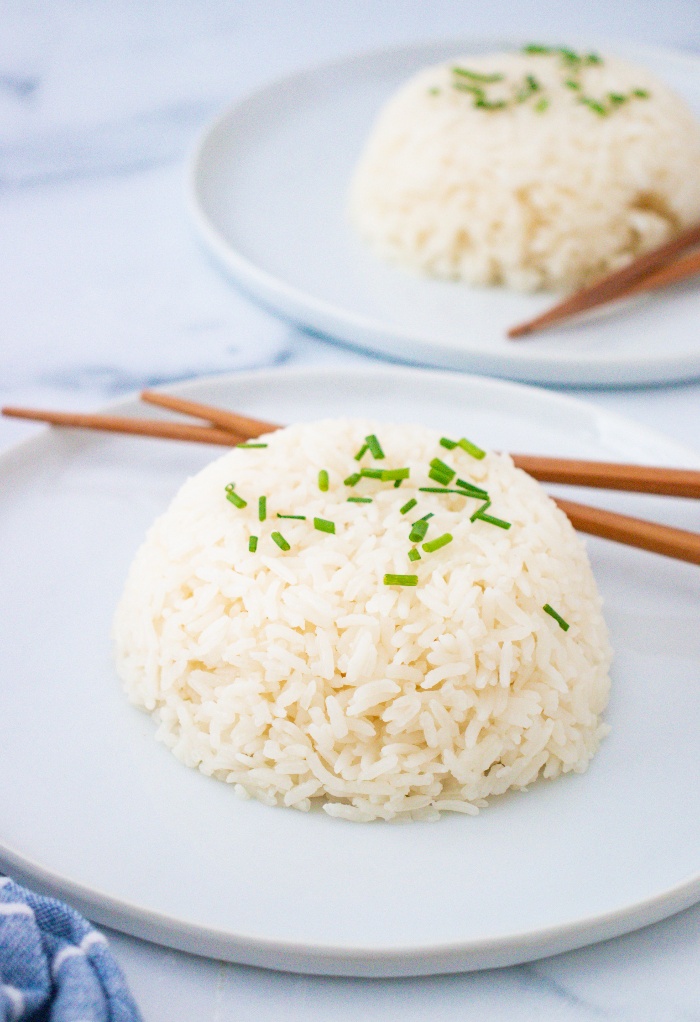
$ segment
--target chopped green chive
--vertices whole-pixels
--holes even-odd
[[[650,93],[646,89],[637,88],[632,91],[632,95],[638,98],[645,99],[649,98]]]
[[[547,55],[553,52],[551,47],[539,44],[529,44],[524,46],[522,52],[527,54],[536,55]]]
[[[404,478],[400,478],[395,480],[394,484],[394,488],[399,488],[402,484],[404,480],[402,479]]]
[[[248,550],[252,553],[256,552],[258,543],[258,536],[251,535],[249,539]]]
[[[487,510],[491,505],[491,500],[487,499],[470,517],[470,521],[473,522],[482,516]]]
[[[588,64],[595,65],[601,65],[603,62],[602,58],[595,52],[590,52],[592,53],[587,54],[585,58]]]
[[[430,512],[425,515],[420,519],[417,521],[427,521],[431,518],[434,517],[434,513]]]
[[[472,84],[468,84],[462,81],[454,81],[452,84],[454,89],[471,94],[482,99],[486,97],[482,87]]]
[[[416,498],[412,498],[400,508],[400,513],[405,514],[418,504]]]
[[[445,437],[442,437],[439,442],[441,446],[445,447],[446,449],[451,450],[458,446],[458,442]]]
[[[535,104],[534,110],[538,113],[545,112],[549,105],[549,100],[543,97]]]
[[[434,552],[452,542],[453,538],[452,534],[446,533],[441,536],[433,540],[422,544],[422,548],[425,552],[430,553]]]
[[[586,96],[579,97],[579,102],[588,107],[600,116],[607,116],[608,112],[604,106],[598,101]]]
[[[427,90],[430,95],[439,95],[441,91],[438,87],[431,87],[431,88]]]
[[[472,442],[465,438],[461,438],[458,443],[458,446],[477,460],[481,460],[486,456],[486,452]]]
[[[450,481],[450,477],[448,474],[444,473],[437,469],[431,468],[428,474],[429,478],[439,483],[443,486],[447,486]]]
[[[481,73],[472,71],[455,65],[452,69],[453,74],[468,78],[468,79],[489,84],[503,81],[504,75],[499,73]]]
[[[388,574],[385,574],[383,580],[385,585],[408,586],[412,587],[418,585],[418,576],[414,575]]]
[[[557,622],[562,630],[567,631],[570,626],[549,604],[545,604],[542,609]]]
[[[290,545],[283,536],[278,532],[276,531],[271,534],[272,539],[281,550],[286,551],[290,550]]]
[[[474,522],[479,520],[506,530],[510,529],[512,524],[496,517],[485,513],[492,503],[489,499],[471,516],[470,521]]]
[[[316,530],[331,534],[335,534],[335,523],[331,521],[315,517],[313,520],[314,526]]]
[[[615,105],[619,105],[624,103],[627,101],[628,97],[622,94],[616,93],[608,93],[608,98],[611,103]]]
[[[507,104],[505,100],[491,101],[481,98],[477,98],[474,103],[475,107],[480,109],[493,110],[505,108]]]
[[[361,477],[361,473],[353,473],[344,480],[344,485],[351,487],[353,487],[360,481]]]
[[[239,449],[263,448],[267,448],[267,443],[254,443],[246,442],[244,443],[240,443],[235,446]]]
[[[346,502],[365,503],[371,503],[373,498],[364,497],[348,497]]]
[[[564,84],[568,89],[579,91],[581,88],[581,84],[577,81],[572,79],[564,80]]]
[[[395,481],[399,482],[410,477],[410,469],[406,467],[407,468],[389,469],[381,470],[381,474],[380,477],[382,481]]]
[[[266,496],[260,496],[258,502],[258,516],[260,523],[266,520],[267,513],[266,504]]]
[[[408,552],[408,557],[410,561],[416,561],[422,558],[417,548],[413,548]]]
[[[465,491],[471,496],[479,498],[488,499],[488,492],[473,484],[458,478],[455,483],[456,486]]]
[[[465,497],[475,497],[483,499],[489,495],[485,492],[487,491],[467,492],[463,489],[450,488],[446,486],[441,487],[420,487],[418,492],[437,493],[441,494],[448,493],[453,493]]]
[[[365,468],[361,470],[360,476],[368,478],[382,479],[383,473],[383,469],[369,468]]]
[[[385,456],[384,452],[375,434],[365,437],[367,447],[374,458],[378,460],[383,459]]]
[[[318,479],[318,484],[319,490],[323,492],[327,492],[329,488],[329,477],[328,473],[325,469],[319,470]]]
[[[359,461],[369,449],[369,446],[366,442],[354,456],[354,460]]]
[[[409,541],[413,543],[421,542],[424,538],[427,532],[430,523],[425,519],[421,519],[413,523],[409,536]]]
[[[293,515],[277,513],[277,518],[282,519],[306,520],[306,516],[302,515]]]
[[[449,482],[453,479],[456,474],[456,472],[438,458],[431,459],[430,468],[443,477]]]
[[[526,76],[526,82],[529,88],[533,92],[538,91],[541,87],[539,82],[531,73]]]
[[[243,498],[236,494],[234,489],[235,485],[234,483],[229,483],[225,488],[227,499],[238,508],[241,509],[246,507],[247,503]]]

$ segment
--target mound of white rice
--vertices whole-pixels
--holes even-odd
[[[504,284],[521,290],[580,286],[660,244],[700,217],[700,126],[684,102],[647,70],[611,57],[599,58],[554,51],[543,54],[514,53],[462,58],[422,71],[401,88],[382,110],[359,163],[351,189],[350,214],[355,227],[380,256],[422,273],[480,284]],[[484,82],[482,75],[502,76],[502,81]]]
[[[159,737],[186,764],[233,785],[238,794],[307,811],[315,800],[328,814],[355,820],[436,817],[442,809],[474,814],[487,798],[564,772],[585,770],[607,728],[598,718],[608,701],[610,653],[600,600],[583,545],[564,516],[537,483],[500,454],[478,460],[459,447],[449,451],[439,444],[440,433],[421,427],[334,420],[287,428],[263,438],[266,448],[234,449],[186,482],[165,514],[153,525],[131,568],[114,626],[119,672],[130,700],[156,717]],[[472,516],[484,501],[452,493],[430,493],[429,462],[437,457],[456,470],[458,478],[488,491],[492,503],[485,513],[512,524],[510,530]],[[353,487],[343,481],[359,468],[410,468],[400,488],[380,479],[362,478]],[[412,523],[430,513],[425,543],[449,533],[453,540],[432,553],[408,539]],[[369,433],[376,433],[386,457],[353,459]],[[416,586],[385,584],[386,573],[418,576]],[[231,481],[246,507],[233,506],[224,489]],[[542,609],[548,603],[570,626],[567,632]],[[335,535],[314,528],[314,517],[335,523]],[[260,495],[267,496],[266,520],[259,522]],[[318,488],[321,469],[328,470],[328,491]],[[274,544],[273,531],[285,537],[288,551]],[[348,502],[348,495],[372,498],[370,503]],[[305,520],[277,518],[278,514],[305,515]],[[256,551],[249,551],[251,534],[259,538]],[[421,560],[408,560],[412,547]]]

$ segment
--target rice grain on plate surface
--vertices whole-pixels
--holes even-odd
[[[648,70],[617,59],[556,49],[543,53],[509,53],[463,57],[423,70],[404,85],[382,109],[359,163],[351,189],[350,216],[357,229],[379,256],[426,274],[478,284],[502,284],[522,290],[579,286],[634,259],[637,255],[660,244],[700,218],[700,126],[685,102]]]
[[[131,568],[114,626],[119,672],[130,700],[156,717],[159,736],[182,761],[266,803],[308,810],[315,799],[331,815],[356,820],[436,817],[442,809],[473,814],[491,796],[566,772],[585,770],[607,728],[599,718],[608,700],[610,653],[600,600],[584,547],[568,520],[534,480],[514,467],[508,455],[488,454],[480,461],[459,447],[446,451],[434,429],[347,420],[332,420],[287,428],[260,439],[268,447],[232,450],[187,481],[168,509],[153,525]],[[424,493],[419,487],[443,488],[427,475],[435,458],[456,470],[456,478],[489,492],[487,518],[470,519],[485,501],[450,492]],[[361,469],[411,469],[401,484],[366,476],[349,486],[344,481]],[[377,434],[385,457],[354,458],[368,434]],[[430,513],[422,539],[408,541],[413,524]],[[415,586],[386,584],[385,575],[416,576]],[[542,607],[548,603],[569,626],[567,632]],[[314,528],[314,518],[335,524],[334,534]],[[265,520],[260,522],[259,496],[266,496]],[[278,547],[271,534],[279,532],[290,549]],[[328,472],[328,490],[319,488],[320,471]],[[432,550],[432,541],[448,535],[453,539]],[[507,530],[488,521],[488,515],[512,526]],[[226,499],[232,481],[238,505]],[[369,503],[348,502],[348,496],[371,498]]]

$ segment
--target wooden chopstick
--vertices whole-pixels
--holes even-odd
[[[636,465],[513,454],[514,463],[539,481],[634,492],[641,492],[682,497],[700,498],[700,471]],[[225,428],[231,428],[240,437],[253,438],[280,428],[279,425],[243,416],[208,405],[150,391],[144,391],[141,395],[143,400],[169,408],[175,411],[196,416]]]
[[[700,244],[700,224],[696,224],[665,244],[641,256],[625,267],[612,273],[590,286],[577,291],[541,314],[508,330],[507,337],[517,339],[603,304],[647,289],[642,286],[642,280],[655,274],[673,263],[678,255]],[[681,277],[671,276],[668,280],[655,283],[650,287],[657,287]],[[693,264],[686,263],[683,275],[687,276],[696,271],[688,268]]]
[[[564,500],[553,498],[560,509],[564,511],[574,528],[582,532],[677,559],[700,565],[700,534],[663,525],[605,510]]]
[[[605,489],[681,497],[700,498],[700,471],[695,470],[580,460],[517,454],[512,454],[515,464],[539,481]]]
[[[122,433],[214,444],[228,447],[282,427],[215,409],[219,422],[226,414],[228,422],[247,423],[251,432],[236,434],[227,429],[109,415],[58,412],[7,407],[2,409],[4,415],[64,426],[70,426]],[[557,504],[567,515],[575,528],[583,532],[700,565],[700,534],[674,528],[563,500],[556,499]],[[182,412],[184,404],[197,408],[200,418],[212,411],[209,406],[168,397],[168,407]],[[568,481],[554,476],[552,463],[572,464],[564,459],[532,458],[531,461],[546,462],[547,481]],[[646,473],[683,471],[647,468]],[[606,463],[582,462],[584,466],[606,467]],[[584,472],[575,482],[583,485]],[[524,463],[531,456],[516,456]],[[633,470],[637,466],[623,466]],[[630,489],[629,484],[619,488]],[[650,492],[667,492],[657,489]]]
[[[78,427],[94,430],[213,444],[230,447],[244,440],[243,436],[237,437],[231,432],[212,427],[156,420],[97,414],[68,413],[9,407],[3,407],[2,414],[11,417],[49,423],[54,425]]]
[[[143,401],[198,418],[204,419],[217,426],[249,439],[257,437],[263,433],[267,433],[282,428],[278,425],[266,422],[237,414],[229,411],[190,400],[174,397],[163,393],[146,390],[141,392],[140,397]]]

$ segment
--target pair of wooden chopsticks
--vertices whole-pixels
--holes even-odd
[[[609,302],[629,297],[679,281],[700,273],[700,250],[684,254],[700,245],[700,223],[688,229],[669,242],[641,256],[625,267],[607,276],[588,287],[578,291],[531,320],[519,324],[509,329],[506,336],[516,339],[557,324],[564,320]]]
[[[230,447],[278,429],[279,425],[255,419],[204,404],[151,391],[144,391],[140,397],[146,402],[204,420],[209,425],[200,425],[107,415],[57,412],[5,407],[1,410],[4,415],[61,425],[213,444]],[[513,454],[514,463],[540,481],[617,490],[695,498],[700,498],[700,471]],[[700,534],[674,528],[596,508],[555,498],[556,502],[579,531],[700,565]]]

